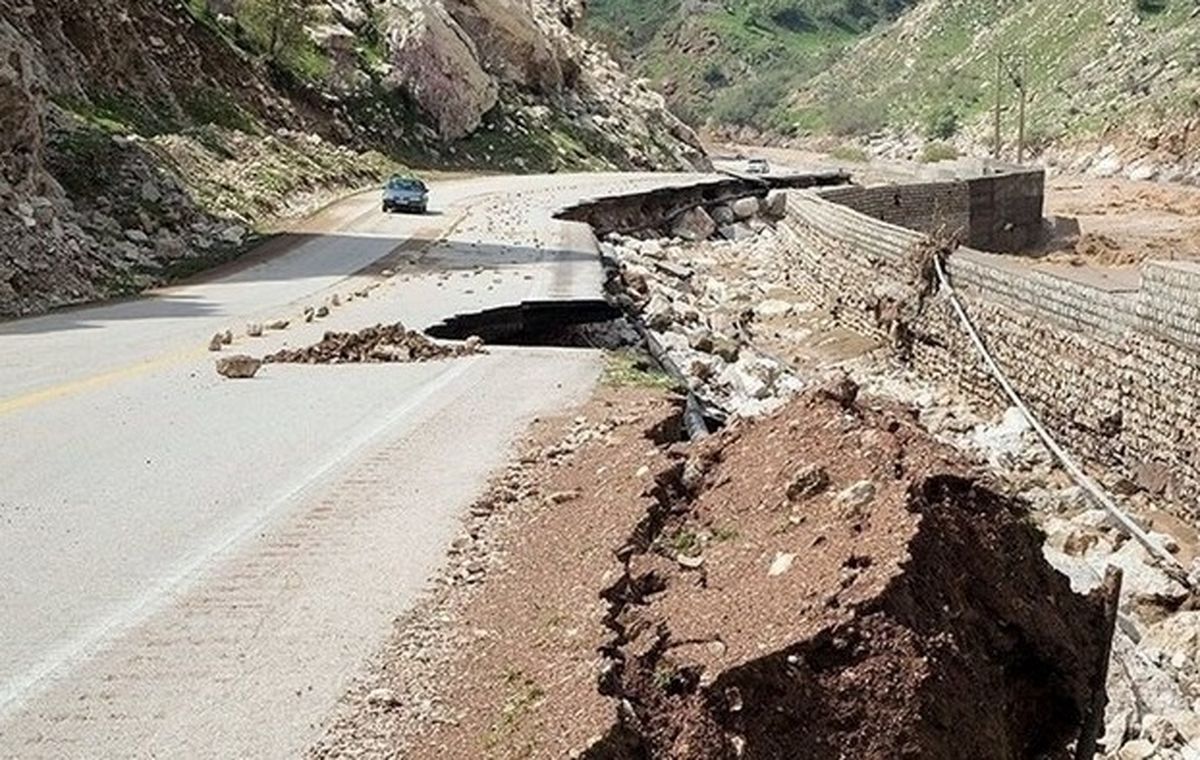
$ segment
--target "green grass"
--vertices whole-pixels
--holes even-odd
[[[921,161],[925,163],[935,163],[941,161],[953,160],[959,158],[960,154],[958,150],[949,144],[938,142],[928,142],[923,148],[921,156]]]
[[[537,706],[545,698],[545,690],[531,678],[518,670],[508,670],[502,676],[507,695],[500,716],[492,725],[483,739],[485,747],[490,750],[497,750],[510,743],[512,736]],[[533,748],[528,745],[517,748],[517,756],[526,756],[532,753]]]
[[[676,383],[671,377],[655,367],[652,359],[646,353],[627,349],[610,352],[607,356],[607,360],[602,379],[605,384],[616,387],[629,386],[672,390],[676,388]]]
[[[972,128],[976,134],[986,132],[994,99],[995,51],[1003,51],[1007,62],[1001,83],[1004,102],[1003,125],[1006,142],[1015,139],[1017,91],[1010,77],[1023,73],[1030,92],[1029,129],[1046,139],[1072,140],[1126,128],[1132,122],[1168,124],[1186,112],[1179,93],[1195,93],[1200,76],[1194,64],[1173,82],[1161,82],[1148,93],[1130,93],[1130,81],[1153,81],[1162,62],[1194,60],[1193,52],[1200,35],[1200,19],[1191,19],[1192,3],[1167,2],[1158,13],[1143,14],[1140,25],[1132,23],[1133,0],[1098,0],[1083,4],[1065,0],[1029,0],[997,6],[992,0],[946,0],[901,35],[890,29],[877,33],[835,62],[806,88],[795,111],[807,112],[809,123],[821,120],[810,113],[829,112],[848,100],[875,100],[886,105],[889,125],[925,132],[930,139],[945,140],[961,128]],[[1132,66],[1133,78],[1115,72]]]
[[[1096,138],[1115,132],[1171,128],[1200,114],[1200,57],[1200,17],[1193,18],[1195,4],[1181,0],[1025,0],[998,4],[993,0],[922,0],[901,33],[888,19],[915,3],[908,0],[727,0],[684,14],[674,2],[663,4],[626,0],[591,0],[592,20],[585,29],[601,40],[619,40],[637,72],[668,88],[670,105],[694,124],[710,119],[730,125],[748,125],[785,134],[863,135],[883,128],[898,128],[944,142],[964,130],[975,137],[986,132],[995,95],[995,53],[1002,50],[1009,64],[1001,80],[1005,142],[1015,139],[1017,93],[1012,77],[1022,73],[1030,91],[1029,130],[1045,142]],[[1172,77],[1161,76],[1168,62],[1175,69]]]
[[[860,147],[850,144],[842,144],[831,150],[829,155],[839,160],[857,163],[866,163],[869,159],[867,153]]]
[[[703,541],[695,531],[688,529],[681,529],[660,540],[660,545],[664,551],[673,556],[696,557],[703,551]]]

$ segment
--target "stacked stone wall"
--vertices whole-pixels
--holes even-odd
[[[1194,450],[1200,421],[1200,266],[1170,262],[1150,262],[1143,267],[1141,287],[1114,291],[1030,268],[1027,262],[961,247],[950,258],[947,272],[985,343],[1028,403],[1069,449],[1125,477],[1165,489],[1178,514],[1194,519],[1200,516],[1187,502],[1200,493],[1200,458]],[[791,193],[788,215],[781,226],[789,259],[807,296],[833,306],[839,322],[865,335],[892,341],[923,376],[953,384],[985,406],[1006,405],[943,293],[924,297],[919,261],[928,236],[836,203],[842,190],[822,194]]]

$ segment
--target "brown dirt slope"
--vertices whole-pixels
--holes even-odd
[[[678,437],[677,414],[675,404],[658,388],[604,386],[592,401],[563,420],[538,420],[520,456],[469,511],[461,536],[452,543],[449,565],[428,598],[397,624],[396,636],[380,658],[378,670],[349,694],[344,711],[311,757],[316,758],[370,757],[447,758],[562,758],[581,751],[607,731],[614,719],[610,703],[597,690],[607,606],[597,592],[612,580],[611,552],[648,507],[652,474],[667,465],[666,450],[652,438]]]
[[[624,551],[621,578],[609,589],[612,666],[603,690],[622,701],[622,726],[590,751],[591,758],[1003,758],[1066,757],[1093,696],[1090,684],[1102,657],[1100,603],[1077,595],[1041,558],[1041,535],[1027,520],[1022,506],[976,482],[949,451],[930,441],[905,410],[852,403],[853,392],[842,389],[837,400],[821,395],[796,402],[774,417],[740,427],[706,444],[659,478],[658,497]]]

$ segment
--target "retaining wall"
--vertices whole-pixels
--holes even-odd
[[[1200,409],[1200,265],[1154,261],[1143,266],[1140,281],[1125,287],[1099,287],[1029,268],[1022,260],[961,248],[949,258],[949,276],[991,352],[1035,411],[1070,450],[1153,489],[1163,489],[1179,515],[1193,519],[1200,517],[1192,502],[1200,491],[1200,452],[1195,451]],[[893,341],[923,376],[955,384],[979,402],[994,407],[1006,405],[943,295],[922,296],[920,269],[914,253],[927,237],[834,202],[840,190],[821,197],[813,193],[789,193],[789,214],[781,225],[788,255],[808,298],[834,305],[839,321],[864,334]]]
[[[824,191],[824,197],[874,218],[911,229],[949,238],[981,250],[1003,252],[1016,252],[1033,246],[1041,236],[1044,200],[1044,175],[1043,171],[1022,169],[986,174],[965,179],[917,184],[842,187]]]

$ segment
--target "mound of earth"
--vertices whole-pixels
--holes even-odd
[[[400,322],[392,325],[378,325],[355,332],[327,332],[321,341],[311,346],[297,349],[284,349],[263,358],[265,363],[302,363],[311,364],[417,362],[481,353],[482,341],[476,338],[470,339],[459,345],[447,345],[434,342],[419,332],[408,330]]]
[[[978,481],[951,450],[931,440],[904,409],[854,400],[856,389],[843,383],[832,391],[805,396],[770,418],[742,424],[703,443],[657,479],[654,505],[620,552],[620,578],[604,593],[610,604],[609,665],[600,688],[621,704],[619,724],[586,755],[592,758],[1026,758],[1067,758],[1096,702],[1096,686],[1106,654],[1101,599],[1077,595],[1041,555],[1042,535],[1027,519],[1024,506]]]

